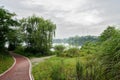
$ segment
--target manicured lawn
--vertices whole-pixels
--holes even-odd
[[[7,69],[11,67],[14,62],[14,58],[13,60],[12,55],[11,57],[8,53],[0,52],[0,74],[7,70]]]

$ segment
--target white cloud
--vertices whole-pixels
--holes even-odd
[[[20,17],[25,17],[29,16],[33,14],[35,14],[38,16],[42,16],[46,19],[51,19],[57,25],[56,38],[62,38],[71,36],[76,35],[89,35],[87,34],[94,35],[98,35],[105,29],[107,25],[120,25],[119,20],[120,22],[120,9],[119,11],[120,5],[119,6],[120,1],[118,0],[9,0],[11,1],[5,0],[1,0],[0,3],[0,5],[4,6],[9,10],[16,13],[20,19]]]
[[[23,4],[30,6],[33,5],[34,6],[39,5],[43,5],[47,8],[52,9],[56,9],[69,10],[74,9],[78,6],[83,4],[87,1],[85,0],[24,0]]]
[[[65,18],[66,16],[66,21],[68,21],[76,24],[89,25],[97,24],[101,22],[102,22],[102,18],[100,17],[99,16],[100,13],[98,12],[100,11],[94,10],[85,12],[78,13],[72,12],[68,14],[66,14]]]

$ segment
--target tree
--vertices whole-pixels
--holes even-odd
[[[105,31],[104,29],[104,31],[101,35],[100,37],[100,41],[104,41],[110,38],[110,37],[114,35],[115,31],[115,27],[109,26],[108,27]]]
[[[16,47],[19,46],[22,41],[21,39],[22,37],[21,38],[20,33],[18,29],[16,28],[14,29],[9,31],[7,34],[9,46],[8,45],[8,50],[15,50]]]
[[[77,36],[68,38],[68,40],[67,40],[69,44],[73,45],[80,46],[86,43],[87,42],[96,42],[98,38],[95,36],[91,36],[87,35],[89,36],[80,36],[82,37]]]
[[[12,26],[16,26],[17,25],[17,21],[14,19],[13,18],[15,15],[15,13],[11,13],[7,10],[6,10],[2,7],[0,7],[0,49],[4,49],[5,44],[8,40],[8,38],[7,33],[11,31],[12,30]]]
[[[46,53],[50,50],[52,42],[53,37],[55,34],[56,25],[54,24],[49,20],[44,20],[43,18],[35,16],[34,14],[33,16],[26,18],[22,18],[24,19],[20,20],[22,31],[23,32],[20,32],[24,34],[24,38],[27,48],[28,51],[33,52],[37,52]]]
[[[100,44],[99,44],[100,46],[98,50],[97,48],[97,52],[99,53],[103,53],[101,54],[100,55],[100,60],[101,62],[99,63],[103,63],[101,65],[103,69],[102,72],[102,78],[103,76],[105,80],[119,80],[120,78],[120,66],[119,68],[120,64],[120,31],[119,29],[115,29],[115,27],[110,27],[110,26],[105,30],[104,31],[99,38],[100,40]]]

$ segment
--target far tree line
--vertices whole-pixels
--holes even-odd
[[[50,20],[47,19],[47,20],[41,17],[35,15],[27,17],[27,18],[18,19],[16,18],[16,14],[14,13],[12,13],[2,7],[0,7],[0,50],[4,50],[6,49],[5,45],[7,44],[8,46],[8,50],[14,50],[19,46],[25,46],[25,50],[30,52],[39,53],[37,52],[42,53],[46,53],[50,50],[53,38],[55,35],[56,25]]]
[[[89,36],[76,36],[62,39],[55,39],[54,38],[53,43],[68,43],[70,45],[81,46],[87,42],[94,42],[98,41],[98,36],[93,36],[87,35]]]

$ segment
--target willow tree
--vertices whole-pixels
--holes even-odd
[[[13,17],[16,15],[14,13],[10,13],[7,9],[6,11],[3,7],[0,7],[0,49],[4,49],[5,43],[8,42],[9,42],[8,32],[9,33],[14,30],[13,29],[12,27],[16,26],[18,23]]]
[[[56,26],[54,23],[49,20],[46,20],[40,17],[36,17],[35,15],[32,16],[27,18],[23,18],[21,21],[20,19],[21,25],[22,34],[24,34],[24,38],[26,46],[27,46],[27,50],[29,51],[36,52],[46,53],[50,50],[53,38],[55,34]]]

